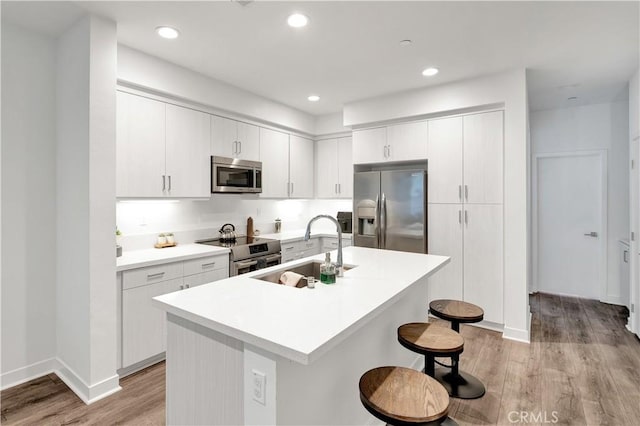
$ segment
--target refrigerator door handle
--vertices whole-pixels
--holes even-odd
[[[382,239],[381,243],[380,248],[386,248],[386,238],[387,226],[386,222],[387,218],[386,203],[386,197],[384,193],[382,193],[381,204],[381,235]]]
[[[380,210],[379,208],[380,204],[379,195],[376,195],[375,208],[374,216],[375,224],[376,247],[376,248],[380,248],[381,244],[380,237]]]

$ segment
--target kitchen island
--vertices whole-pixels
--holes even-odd
[[[422,368],[423,359],[397,344],[396,329],[402,323],[425,320],[427,315],[427,278],[449,261],[448,257],[352,247],[344,249],[344,264],[352,267],[333,285],[316,284],[316,289],[288,287],[267,282],[255,278],[271,271],[292,269],[312,259],[322,261],[323,255],[312,257],[154,298],[154,304],[167,312],[167,424],[365,424],[373,420],[359,402],[358,383],[360,375],[370,368],[383,365],[393,365]]]

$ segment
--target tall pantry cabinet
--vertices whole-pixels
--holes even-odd
[[[503,116],[502,110],[433,120],[428,121],[427,157],[429,166],[428,191],[428,245],[430,253],[452,256],[451,263],[429,279],[429,299],[461,299],[478,305],[484,309],[486,321],[503,324]]]

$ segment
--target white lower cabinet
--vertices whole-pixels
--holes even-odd
[[[228,254],[213,256],[134,269],[122,272],[121,353],[121,368],[126,369],[132,367],[134,372],[138,367],[145,367],[145,361],[154,360],[166,350],[166,329],[164,312],[151,304],[153,297],[223,279],[229,277],[229,267]]]
[[[123,291],[122,302],[123,327],[122,332],[122,366],[129,366],[164,352],[166,348],[166,330],[163,311],[152,305],[152,298],[164,294],[180,290],[183,286],[183,278],[170,280],[129,289]]]
[[[338,237],[323,237],[322,242],[321,253],[326,253],[327,251],[338,250]],[[342,244],[343,248],[351,246],[351,239],[342,238]],[[338,259],[332,259],[334,261]]]
[[[463,300],[463,237],[462,204],[429,204],[427,212],[428,222],[428,253],[452,257],[450,262],[434,275],[428,278],[428,283],[429,300],[444,299]]]
[[[463,300],[480,306],[485,311],[484,320],[498,324],[504,323],[503,290],[504,286],[503,269],[503,206],[499,204],[428,204],[428,252],[432,254],[450,256],[452,261],[440,271],[429,278],[429,300],[440,299]]]
[[[484,320],[499,324],[503,323],[503,205],[465,204],[464,253],[464,300],[478,305],[485,311]]]

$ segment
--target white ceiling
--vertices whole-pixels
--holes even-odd
[[[626,98],[626,83],[639,65],[639,2],[437,2],[427,1],[347,2],[253,2],[245,6],[231,1],[187,2],[73,2],[15,3],[2,1],[2,17],[53,35],[60,32],[81,15],[83,9],[115,20],[118,24],[118,38],[121,43],[315,115],[340,111],[343,105],[351,101],[523,67],[529,70],[529,97],[532,110],[609,101]],[[311,19],[307,28],[295,29],[286,26],[286,16],[295,11],[305,13]],[[171,25],[181,30],[180,39],[169,41],[158,38],[153,30],[160,25]],[[424,78],[420,72],[428,66],[437,66],[441,71],[436,77]],[[310,93],[321,95],[320,102],[310,103],[306,99]],[[399,40],[413,39],[411,46],[400,47]],[[578,101],[567,101],[570,96],[578,96]]]

